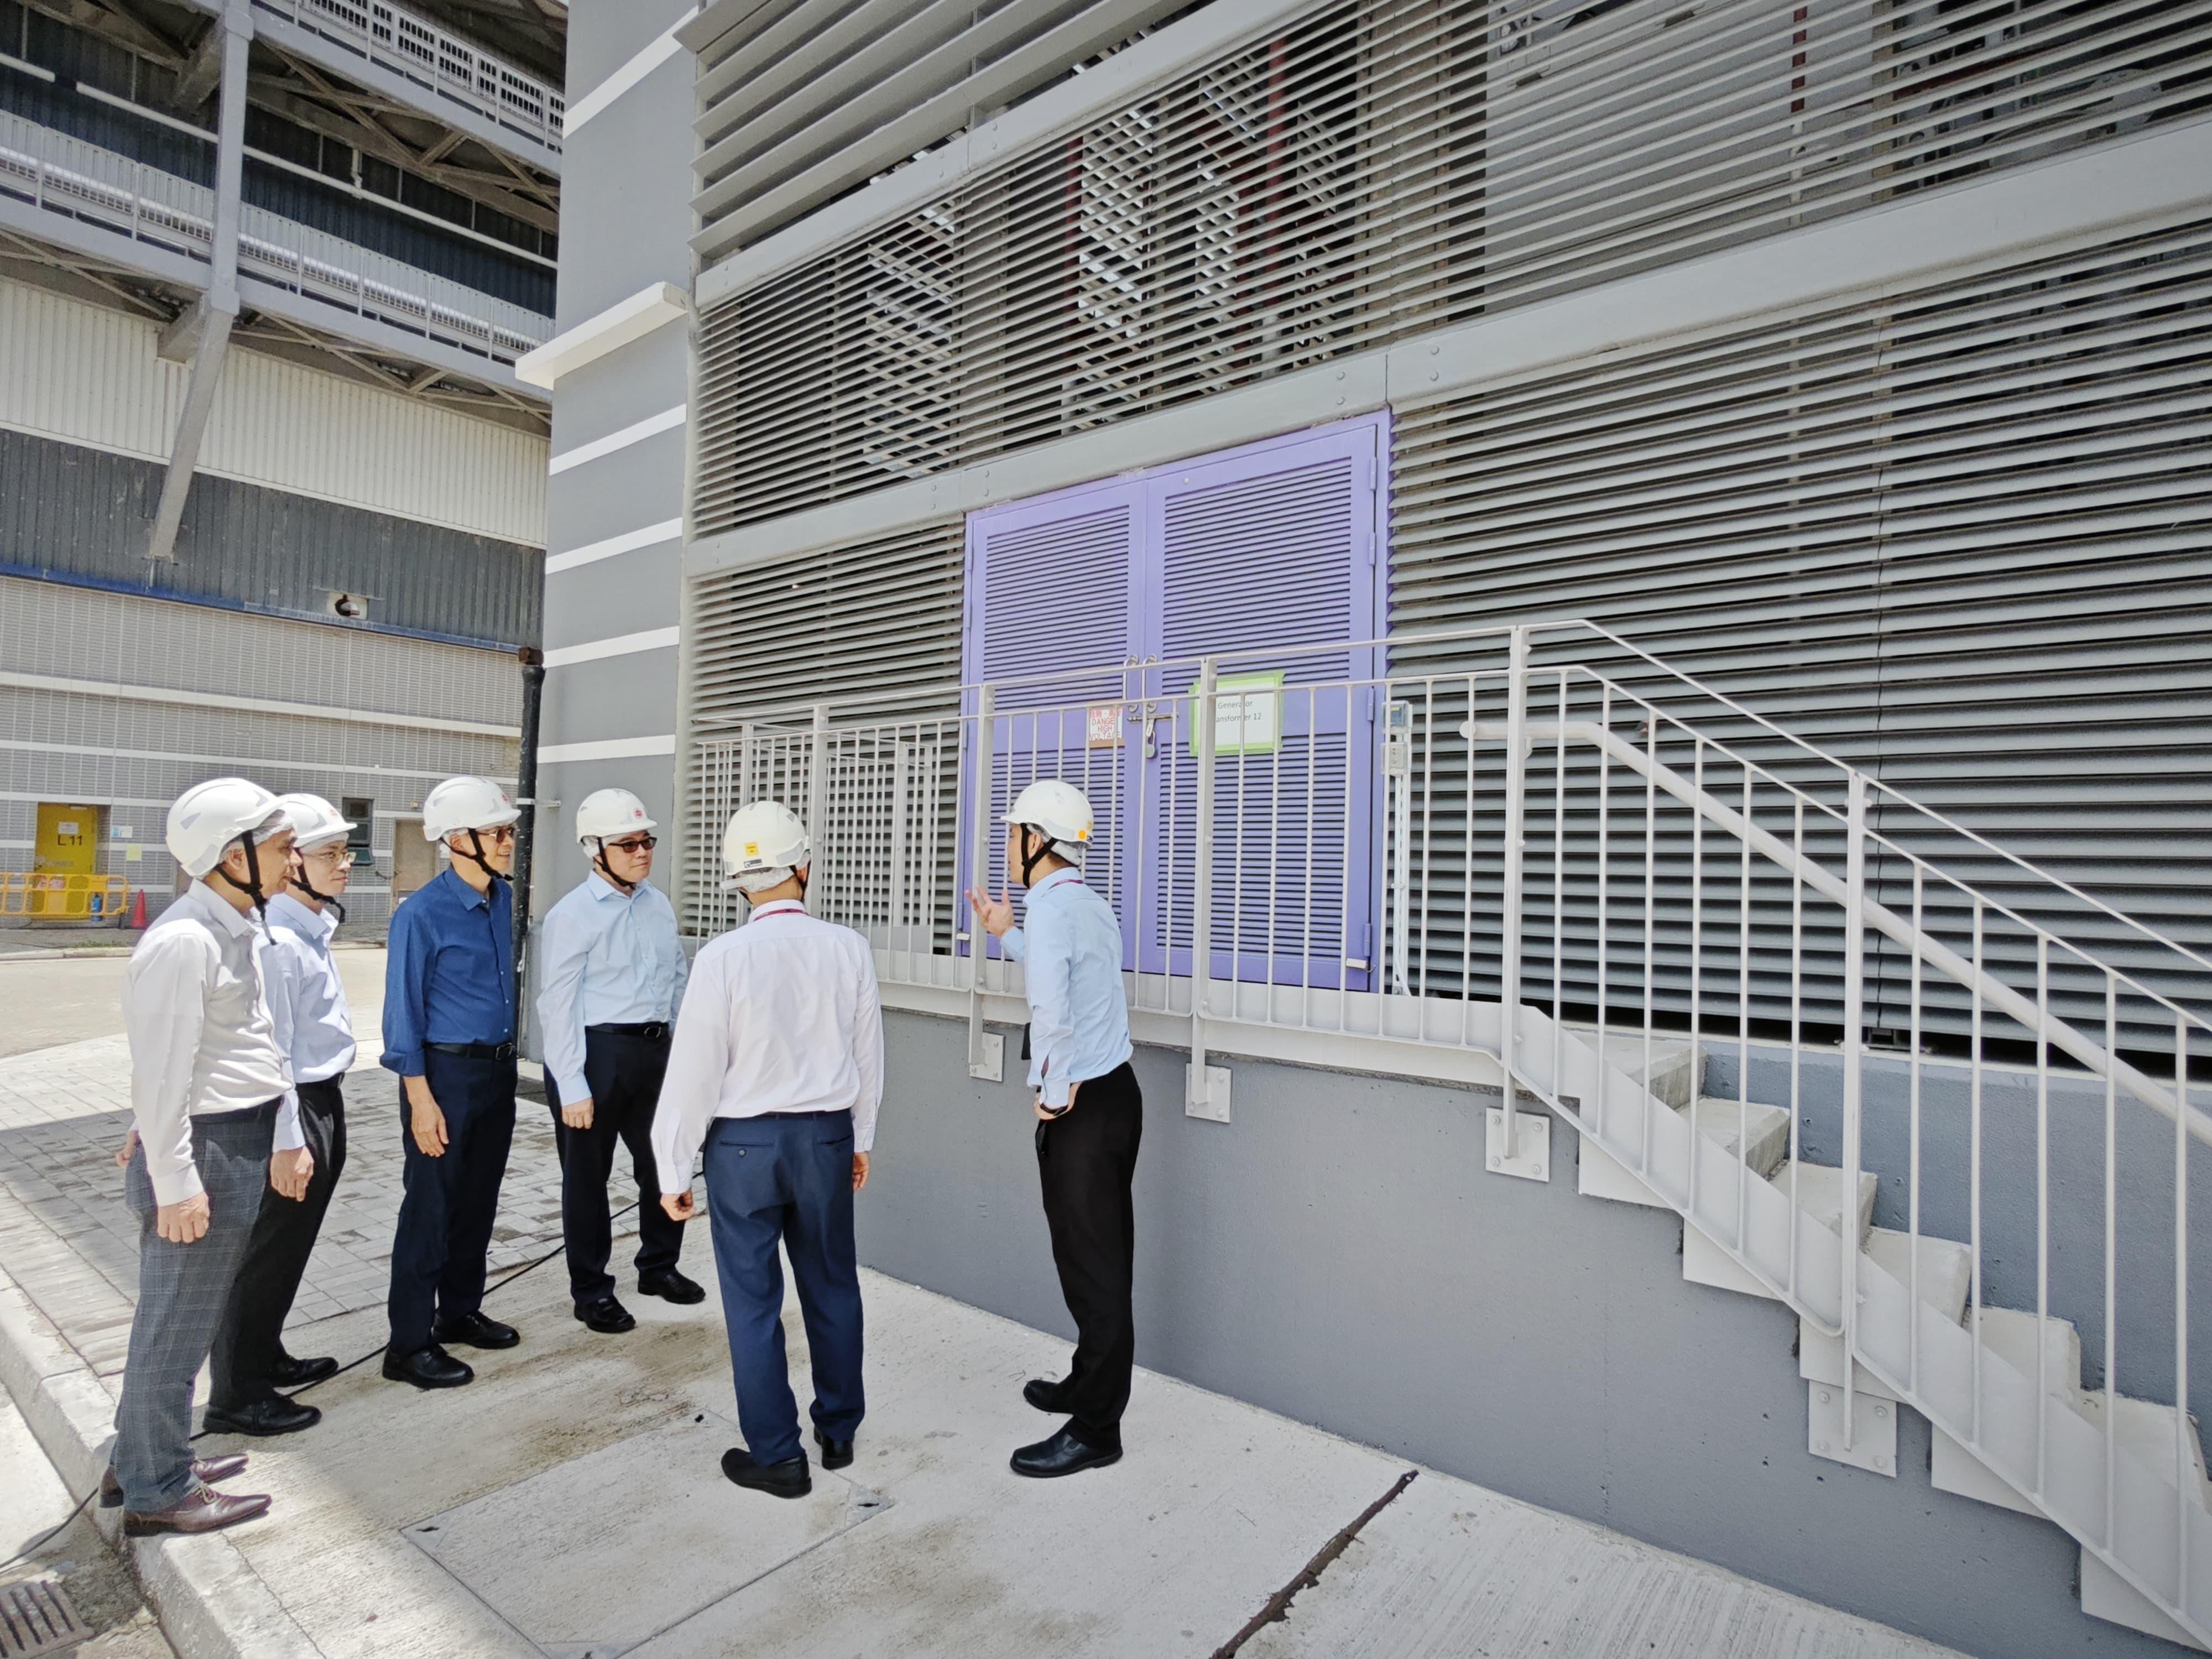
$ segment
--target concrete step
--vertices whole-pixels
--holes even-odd
[[[1685,1222],[1682,1255],[1684,1275],[1686,1281],[1777,1300],[1780,1299],[1696,1228]],[[1790,1191],[1790,1170],[1796,1168],[1798,1206],[1833,1231],[1839,1231],[1843,1205],[1844,1172],[1838,1167],[1785,1161],[1767,1182],[1787,1198]],[[1858,1236],[1863,1243],[1869,1234],[1878,1178],[1871,1172],[1861,1171],[1857,1209]]]
[[[1961,1319],[1972,1283],[1972,1252],[1966,1244],[1923,1234],[1919,1240],[1919,1296],[1954,1323]],[[1801,1318],[1799,1342],[1800,1374],[1807,1381],[1840,1388],[1843,1379],[1843,1344],[1840,1335],[1831,1335]],[[1911,1284],[1912,1237],[1908,1232],[1876,1227],[1869,1231],[1865,1255],[1901,1283]],[[1863,1365],[1856,1367],[1855,1389],[1878,1400],[1894,1401],[1898,1395]]]
[[[1790,1118],[1786,1109],[1758,1103],[1743,1103],[1735,1100],[1704,1096],[1696,1102],[1693,1121],[1700,1132],[1742,1156],[1761,1179],[1771,1176],[1789,1157]],[[1741,1153],[1740,1139],[1750,1148],[1747,1155]]]
[[[1646,1087],[1652,1095],[1676,1110],[1686,1106],[1701,1091],[1704,1066],[1703,1046],[1685,1039],[1653,1038],[1650,1045],[1650,1077],[1644,1076],[1646,1041],[1641,1034],[1610,1034],[1604,1047],[1607,1064]]]

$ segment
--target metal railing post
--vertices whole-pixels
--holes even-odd
[[[1187,1092],[1188,1104],[1203,1107],[1209,1098],[1206,1082],[1206,1048],[1205,1020],[1211,973],[1211,898],[1215,822],[1215,776],[1218,662],[1210,656],[1202,660],[1193,711],[1193,738],[1196,758],[1196,804],[1194,832],[1191,1044]]]
[[[1862,1162],[1864,939],[1866,915],[1866,866],[1867,792],[1864,775],[1855,769],[1848,775],[1846,896],[1844,945],[1843,1073],[1844,1161],[1839,1231],[1844,1248],[1840,1305],[1844,1352],[1843,1441],[1847,1451],[1855,1441],[1858,1259],[1862,1243],[1858,1231],[1858,1197]]]
[[[1516,626],[1510,631],[1504,789],[1504,872],[1501,927],[1500,1060],[1504,1076],[1504,1151],[1510,1158],[1518,1146],[1516,1073],[1521,1051],[1518,1015],[1522,987],[1522,908],[1525,850],[1525,809],[1522,769],[1528,753],[1529,635],[1526,626]]]
[[[990,805],[995,698],[994,687],[987,683],[979,688],[972,778],[970,885],[976,892],[988,894],[989,838],[992,831]],[[967,932],[969,942],[969,1061],[973,1075],[985,1066],[983,1006],[984,965],[988,933],[970,919]]]
[[[806,803],[803,818],[810,843],[818,853],[826,822],[824,809],[828,763],[829,708],[827,702],[817,702],[811,711]]]

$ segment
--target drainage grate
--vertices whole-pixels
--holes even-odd
[[[27,1659],[27,1656],[53,1654],[86,1640],[92,1633],[81,1620],[57,1580],[43,1579],[11,1584],[0,1589],[0,1659]]]

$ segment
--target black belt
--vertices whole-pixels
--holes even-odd
[[[429,1042],[424,1044],[426,1048],[446,1054],[480,1060],[514,1060],[516,1054],[515,1045],[511,1042],[495,1044],[481,1043],[451,1043]]]
[[[651,1021],[639,1023],[593,1024],[586,1028],[587,1031],[647,1039],[650,1041],[666,1041],[670,1036],[672,1027],[667,1021]]]

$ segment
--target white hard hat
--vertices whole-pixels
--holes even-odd
[[[260,786],[241,778],[221,778],[193,786],[179,797],[167,811],[165,840],[171,854],[194,880],[213,871],[228,847],[246,834],[285,827],[285,817],[275,796]]]
[[[516,823],[521,814],[503,788],[489,778],[465,775],[449,778],[432,788],[422,805],[424,839],[434,843],[442,842],[450,835],[463,830],[495,829]]]
[[[300,793],[278,797],[276,805],[284,812],[294,834],[295,849],[305,851],[347,836],[356,825],[343,818],[336,808],[324,798],[310,793]]]
[[[734,884],[749,890],[777,885],[789,876],[795,866],[808,860],[811,850],[805,830],[799,817],[782,804],[773,800],[751,803],[733,814],[726,832],[723,848],[725,865]]]
[[[1092,809],[1083,792],[1061,780],[1037,780],[1024,789],[1001,822],[1038,830],[1052,843],[1052,852],[1079,865],[1085,848],[1091,837],[1095,822]]]
[[[638,832],[649,831],[656,827],[641,800],[630,792],[618,788],[605,788],[586,797],[576,811],[575,834],[579,842],[604,841]]]

